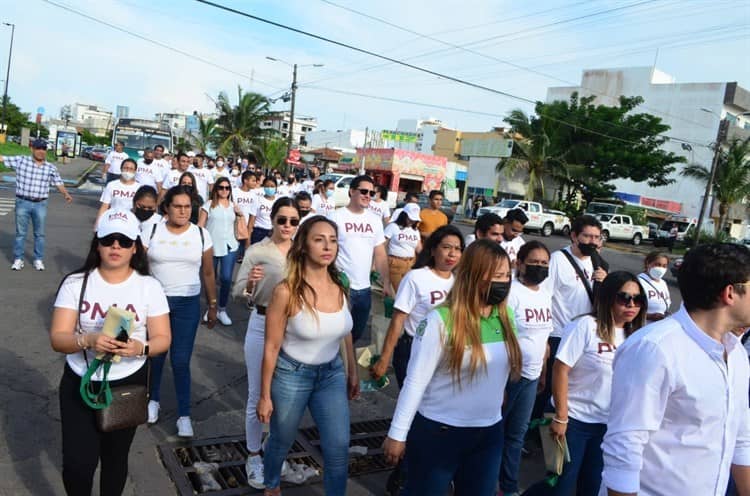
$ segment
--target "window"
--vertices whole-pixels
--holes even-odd
[[[529,205],[529,211],[532,212],[537,213],[541,211],[540,206],[537,204],[533,203]]]
[[[284,129],[288,129],[289,126],[288,123],[284,122],[282,125],[283,130]]]
[[[622,217],[622,223],[626,225],[630,225],[631,223],[630,219],[627,217]]]

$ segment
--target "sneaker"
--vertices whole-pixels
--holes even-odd
[[[232,321],[226,312],[226,310],[220,310],[217,314],[217,319],[225,326],[230,326],[232,325]]]
[[[264,480],[264,468],[263,461],[260,455],[252,455],[247,458],[245,466],[248,484],[255,489],[265,489]]]
[[[150,424],[154,424],[158,421],[160,405],[157,401],[150,400],[148,403],[148,418],[147,422]]]
[[[39,271],[43,271],[45,270],[45,266],[42,260],[36,260],[33,262],[33,266],[35,270]]]
[[[193,437],[194,435],[193,429],[190,417],[186,416],[178,417],[177,423],[177,427],[178,431],[177,435],[180,437]]]
[[[24,265],[24,261],[21,259],[14,259],[12,266],[11,264],[11,269],[15,271],[19,271],[23,269]]]
[[[206,311],[203,316],[202,318],[202,322],[203,324],[207,324],[208,322],[208,311]]]

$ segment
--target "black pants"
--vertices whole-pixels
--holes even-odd
[[[136,427],[107,433],[100,432],[96,425],[95,412],[83,402],[79,392],[81,378],[66,364],[59,388],[59,392],[62,432],[63,464],[63,482],[67,494],[73,496],[90,496],[96,467],[101,461],[100,494],[104,496],[118,496],[122,494],[127,479],[129,450],[136,431]],[[145,365],[129,377],[109,383],[112,386],[131,384],[147,384],[147,366]],[[92,382],[96,387],[100,383]]]
[[[552,373],[556,355],[561,339],[560,337],[549,336],[548,341],[550,349],[550,354],[546,363],[545,387],[542,393],[538,395],[532,412],[532,419],[542,418],[546,411],[551,411],[550,399],[552,395]]]

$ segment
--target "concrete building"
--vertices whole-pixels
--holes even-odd
[[[297,146],[304,145],[307,133],[315,131],[318,125],[317,118],[295,115],[292,133],[292,140],[293,146]],[[261,123],[261,128],[266,129],[273,129],[279,132],[282,138],[287,139],[289,134],[289,130],[290,112],[286,111],[274,112],[270,114],[269,118]]]
[[[127,106],[117,105],[115,115],[116,113],[116,119],[125,118],[129,118],[129,107]]]
[[[306,145],[308,149],[323,148],[329,148],[344,151],[349,151],[353,152],[358,148],[365,146],[365,130],[360,130],[350,129],[348,130],[339,130],[333,131],[323,130],[308,132],[305,135]]]
[[[153,116],[155,121],[163,123],[167,123],[172,130],[173,134],[179,137],[184,135],[186,131],[188,117],[186,114],[174,113],[157,113]]]
[[[596,96],[596,104],[617,105],[619,96],[642,96],[645,102],[634,111],[641,113],[649,113],[661,118],[663,122],[672,128],[666,134],[684,141],[669,140],[662,146],[665,150],[684,156],[688,163],[698,163],[710,168],[713,155],[712,145],[716,140],[720,119],[727,119],[730,123],[727,139],[750,136],[750,120],[746,114],[750,108],[750,93],[735,82],[691,83],[677,83],[674,77],[650,67],[584,70],[580,86],[548,88],[547,101],[568,100],[573,92],[577,92],[582,96]],[[706,184],[682,177],[680,173],[684,165],[679,164],[672,177],[676,182],[667,186],[652,188],[646,182],[638,183],[628,180],[614,181],[618,194],[628,195],[629,201],[640,198],[640,203],[655,206],[679,203],[679,213],[691,217],[698,217]],[[746,218],[734,218],[729,221],[738,225],[737,232]]]
[[[114,123],[114,118],[112,113],[99,106],[78,103],[74,103],[71,107],[70,120],[70,125],[87,129],[89,131],[98,136],[102,136],[106,135],[107,131],[111,129]]]

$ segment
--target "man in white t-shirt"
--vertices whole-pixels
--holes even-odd
[[[503,229],[504,231],[503,219],[496,214],[488,213],[478,217],[475,223],[474,234],[466,234],[465,241],[467,247],[477,239],[488,239],[500,243],[503,239]]]
[[[137,161],[136,182],[142,185],[148,185],[154,187],[159,192],[161,191],[165,172],[161,166],[155,161],[153,150],[149,148],[144,150],[144,154],[142,158]]]
[[[115,146],[115,150],[109,152],[106,157],[103,168],[103,177],[105,177],[107,183],[119,178],[121,171],[120,167],[123,160],[129,158],[128,154],[124,152],[124,142],[118,141]]]
[[[522,237],[524,226],[528,222],[528,218],[522,209],[510,209],[507,213],[503,223],[503,232],[500,241],[500,245],[508,254],[511,264],[512,273],[515,273],[516,260],[518,251],[525,242]]]
[[[177,168],[169,170],[165,175],[163,180],[161,196],[162,198],[167,190],[175,186],[179,185],[179,179],[183,173],[189,171],[190,157],[186,154],[182,152],[179,152],[176,157],[177,163]]]
[[[208,200],[210,192],[214,182],[214,176],[212,170],[204,167],[204,156],[201,154],[197,154],[195,158],[194,166],[188,169],[194,176],[196,180],[196,186],[198,193],[204,201]]]
[[[162,145],[158,144],[153,148],[154,160],[158,166],[162,168],[163,175],[167,173],[172,167],[171,159],[166,156],[164,147]]]
[[[379,185],[377,187],[376,185],[377,195],[376,199],[371,200],[369,208],[377,217],[381,218],[384,224],[388,224],[390,216],[390,209],[387,201],[388,197],[388,190],[385,186]]]
[[[302,184],[303,189],[313,196],[314,190],[314,186],[315,182],[320,176],[320,170],[317,166],[313,166],[309,168],[308,177]]]
[[[371,294],[370,271],[374,261],[376,270],[380,273],[383,284],[383,296],[389,295],[391,285],[386,252],[382,221],[373,215],[368,209],[369,203],[375,192],[375,183],[369,176],[363,175],[354,178],[351,183],[349,192],[350,200],[348,206],[337,209],[331,214],[331,218],[338,226],[339,251],[336,264],[348,277],[350,284],[350,304],[353,321],[352,335],[355,342],[361,337],[365,330],[371,307]]]
[[[239,207],[243,214],[249,230],[249,225],[250,217],[256,210],[259,198],[255,191],[257,184],[257,178],[255,174],[250,171],[246,171],[242,173],[242,186],[233,190],[233,197],[235,202]],[[242,260],[244,256],[245,250],[250,244],[250,238],[240,243],[238,256],[238,260]]]

